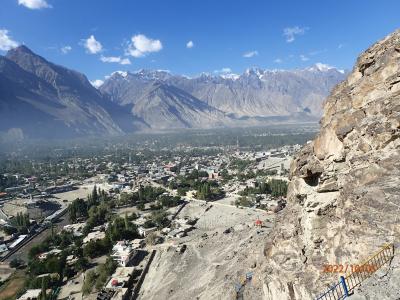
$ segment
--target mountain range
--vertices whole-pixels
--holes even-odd
[[[99,135],[118,135],[130,132],[180,129],[187,128],[209,128],[233,126],[251,126],[282,122],[318,121],[322,112],[322,102],[334,86],[345,78],[345,72],[322,64],[300,70],[263,70],[259,68],[250,68],[241,75],[233,74],[205,74],[192,78],[160,70],[142,70],[135,72],[126,72],[118,71],[111,74],[100,87],[95,88],[83,74],[55,64],[36,54],[25,46],[20,46],[7,52],[6,56],[0,56],[0,132],[17,132],[21,135],[33,138],[63,138]]]

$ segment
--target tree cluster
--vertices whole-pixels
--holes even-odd
[[[287,191],[287,187],[288,185],[286,181],[278,179],[270,179],[272,180],[266,182],[256,183],[256,187],[247,187],[242,191],[238,193],[242,196],[247,196],[255,194],[270,194],[275,197],[282,196],[286,197]]]
[[[29,229],[30,225],[30,221],[29,216],[28,214],[24,214],[21,212],[22,213],[17,213],[17,215],[12,219],[11,223],[13,227],[15,227],[18,233],[23,234],[27,233]]]
[[[216,200],[221,198],[224,196],[224,192],[219,188],[217,183],[213,181],[209,182],[203,182],[197,187],[196,196],[197,199],[206,200]]]

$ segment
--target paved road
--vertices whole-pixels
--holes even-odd
[[[38,244],[42,242],[48,237],[51,235],[51,230],[52,229],[48,228],[35,237],[26,244],[15,253],[13,254],[4,261],[9,262],[15,258],[23,259],[26,263],[28,260],[28,255],[29,251],[33,246]],[[65,225],[69,224],[69,220],[68,213],[59,219],[57,223],[54,223],[54,231],[55,233],[60,232]]]

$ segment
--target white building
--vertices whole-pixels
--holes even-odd
[[[41,289],[29,289],[21,296],[16,300],[38,300],[41,295]]]
[[[145,228],[141,226],[139,227],[138,228],[138,232],[141,236],[145,237],[149,235],[151,233],[157,231],[157,227]]]
[[[120,266],[125,267],[126,267],[135,252],[131,244],[126,241],[118,241],[113,247],[111,256],[113,260],[117,262]]]
[[[58,256],[60,253],[61,255],[62,250],[58,249],[53,249],[49,251],[41,254],[37,257],[41,260],[43,260],[47,259],[47,257],[51,255]]]

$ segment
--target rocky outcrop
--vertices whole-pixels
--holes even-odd
[[[267,259],[264,269],[264,299],[310,299],[326,289],[327,284],[331,284],[337,280],[338,274],[323,273],[323,264],[356,264],[378,250],[383,243],[392,242],[398,243],[399,236],[400,198],[400,31],[396,31],[371,47],[359,57],[353,70],[345,81],[337,85],[325,103],[320,132],[315,140],[305,146],[292,163],[288,196],[288,205],[280,214],[272,241],[266,245],[264,253]],[[381,299],[395,299],[400,288],[400,266],[398,257],[394,258],[386,277],[386,282],[379,294]],[[367,295],[365,287],[358,295]],[[381,288],[378,282],[374,289]]]

